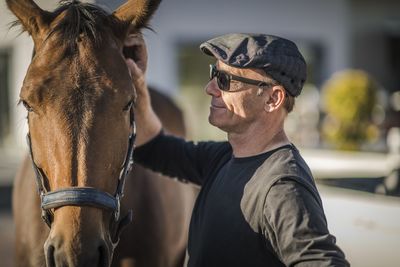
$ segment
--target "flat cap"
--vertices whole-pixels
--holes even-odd
[[[230,66],[240,68],[250,68],[261,69],[282,85],[291,96],[298,96],[301,92],[302,88],[306,79],[306,62],[294,42],[283,38],[271,35],[260,34],[234,33],[220,36],[207,41],[200,45],[200,49],[206,54],[212,56]]]

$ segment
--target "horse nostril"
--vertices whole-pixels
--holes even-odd
[[[55,261],[54,254],[55,249],[53,245],[49,245],[45,251],[46,265],[48,267],[56,267]]]

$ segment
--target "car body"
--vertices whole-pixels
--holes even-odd
[[[395,267],[400,266],[400,194],[399,175],[400,157],[396,154],[352,152],[317,150],[303,150],[302,154],[312,171],[323,202],[329,230],[337,239],[337,243],[344,252],[351,266],[374,267]]]

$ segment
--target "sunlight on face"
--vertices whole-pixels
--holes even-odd
[[[247,129],[249,125],[257,121],[259,117],[263,115],[263,111],[264,98],[256,95],[259,88],[257,86],[235,81],[231,81],[231,90],[228,92],[219,90],[216,80],[216,77],[206,85],[206,92],[212,96],[210,110],[209,123],[227,132],[238,131],[243,131]],[[251,79],[264,81],[266,79],[261,70],[235,68],[218,61],[217,64],[217,68],[231,74]]]

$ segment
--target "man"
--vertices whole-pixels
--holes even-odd
[[[335,244],[335,239],[329,232],[321,201],[309,168],[294,145],[289,142],[284,130],[284,121],[294,104],[294,98],[299,95],[306,78],[306,63],[294,43],[281,37],[259,34],[229,34],[206,41],[200,47],[205,54],[215,57],[217,64],[210,66],[210,80],[204,89],[211,98],[209,122],[227,133],[228,142],[201,142],[197,144],[164,134],[160,122],[151,107],[144,76],[147,55],[142,44],[136,65],[132,60],[127,60],[138,95],[135,113],[137,124],[137,145],[135,156],[137,161],[154,170],[200,185],[201,189],[193,211],[190,227],[188,250],[190,267],[240,266],[348,266],[343,253]]]

